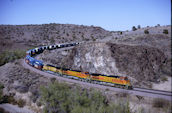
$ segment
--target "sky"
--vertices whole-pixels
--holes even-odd
[[[114,31],[123,30],[121,31],[127,30],[131,30],[132,26],[136,26],[141,25],[141,27],[154,26],[158,24],[163,25],[171,25],[171,0],[0,0],[0,24],[20,25],[31,24],[46,24],[50,23],[69,24],[86,25],[91,26],[89,25],[99,26],[107,30]]]

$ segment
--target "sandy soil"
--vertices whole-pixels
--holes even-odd
[[[168,81],[162,82],[158,84],[153,83],[153,87],[151,88],[155,89],[168,91],[172,91],[172,86],[171,88],[172,83],[171,80],[172,82],[172,77],[167,77],[168,79]]]

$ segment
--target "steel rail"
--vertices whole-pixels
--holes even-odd
[[[168,96],[172,96],[172,93],[170,94],[160,92],[156,91],[153,92],[152,90],[147,91],[149,90],[145,91],[146,90],[138,90],[134,88],[133,90],[136,91],[149,93],[154,94],[164,95]]]
[[[151,90],[163,92],[172,93],[172,91],[168,91],[155,89],[146,88],[136,87],[132,87],[135,88],[147,90]]]

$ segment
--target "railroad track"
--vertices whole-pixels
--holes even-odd
[[[144,88],[134,87],[133,90],[137,91],[150,93],[155,94],[165,95],[168,96],[172,96],[172,92],[168,91],[159,90],[151,89]]]
[[[132,89],[133,91],[144,92],[144,93],[158,94],[158,95],[172,96],[172,92],[169,91],[157,90],[156,89],[140,88],[140,87],[133,87],[133,89]],[[44,71],[48,73],[55,75],[55,76],[61,76],[59,74],[50,71]],[[104,85],[108,87],[113,87],[114,88],[113,86],[105,85],[105,84],[99,84],[99,85]],[[97,84],[92,82],[92,81],[91,84]],[[82,81],[82,82],[86,82],[86,81]],[[65,77],[67,77],[67,75]],[[69,79],[69,78],[68,78]],[[116,87],[115,88],[116,88]],[[121,88],[120,89],[121,89]]]

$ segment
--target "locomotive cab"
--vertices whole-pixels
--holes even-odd
[[[127,89],[132,89],[132,87],[129,79],[127,78],[129,77],[124,77],[124,81],[126,82]]]
[[[34,67],[41,70],[43,67],[43,63],[40,61],[36,60],[34,63]]]
[[[124,84],[127,89],[132,89],[132,87],[129,79],[127,78],[129,77],[120,77],[120,80],[123,81],[123,86]]]

